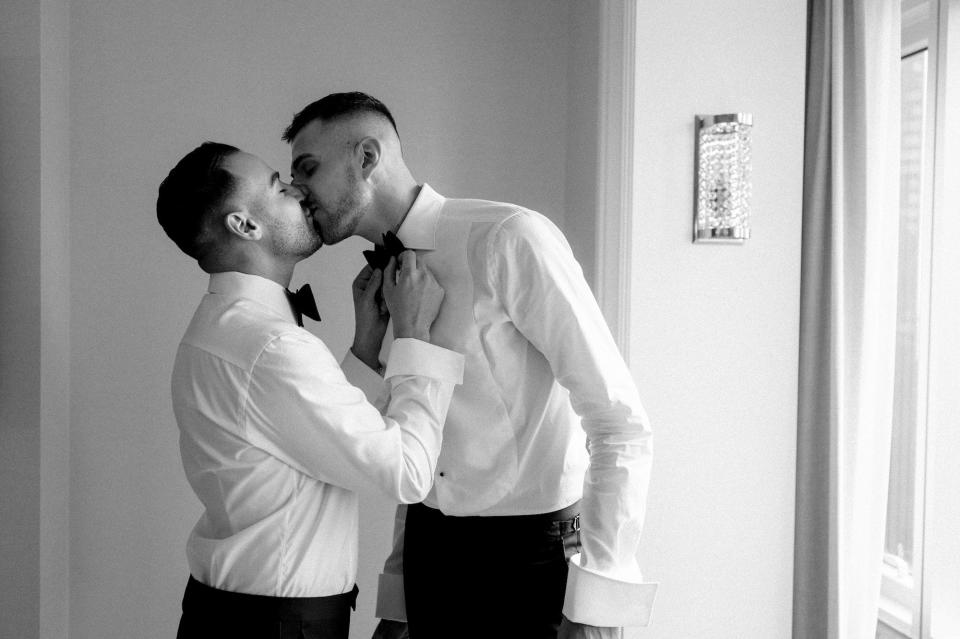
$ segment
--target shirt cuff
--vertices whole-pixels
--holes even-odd
[[[386,389],[386,385],[383,378],[374,370],[359,360],[349,348],[341,363],[341,367],[347,380],[353,385],[361,389],[370,403],[375,405]]]
[[[462,384],[464,363],[464,358],[462,354],[419,340],[411,338],[398,338],[392,345],[384,376],[385,380],[395,376],[406,375],[417,375],[455,384]]]
[[[618,581],[595,573],[580,566],[580,553],[570,558],[563,613],[571,621],[592,626],[609,627],[648,626],[658,583],[639,583]]]
[[[378,589],[375,616],[380,619],[386,619],[401,622],[406,622],[405,605],[405,598],[402,574],[380,573],[378,583]]]

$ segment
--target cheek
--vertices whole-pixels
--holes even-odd
[[[310,180],[309,185],[315,199],[324,206],[335,200],[332,196],[335,183],[326,177],[316,177]]]
[[[345,188],[341,185],[336,185],[328,189],[325,194],[325,200],[330,211],[335,211],[340,214],[347,213],[352,206],[355,199],[349,188]]]

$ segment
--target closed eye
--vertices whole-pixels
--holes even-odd
[[[308,154],[304,154],[297,157],[293,162],[291,166],[291,172],[294,178],[301,177],[309,177],[314,173],[318,165],[318,163],[314,157]]]

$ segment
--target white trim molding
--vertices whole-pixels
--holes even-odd
[[[632,262],[632,219],[635,208],[633,183],[634,179],[635,93],[636,62],[637,0],[602,0],[600,4],[600,49],[599,128],[598,145],[596,265],[598,301],[625,360],[629,362],[629,333],[631,297],[630,277]]]

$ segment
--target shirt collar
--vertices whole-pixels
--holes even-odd
[[[208,293],[222,295],[232,298],[243,298],[251,300],[267,308],[284,319],[297,323],[287,294],[287,290],[279,284],[269,279],[254,275],[238,272],[219,272],[210,274]]]
[[[428,184],[424,183],[418,195],[397,232],[397,236],[406,248],[431,250],[436,247],[436,229],[441,208],[446,199],[431,188]]]

